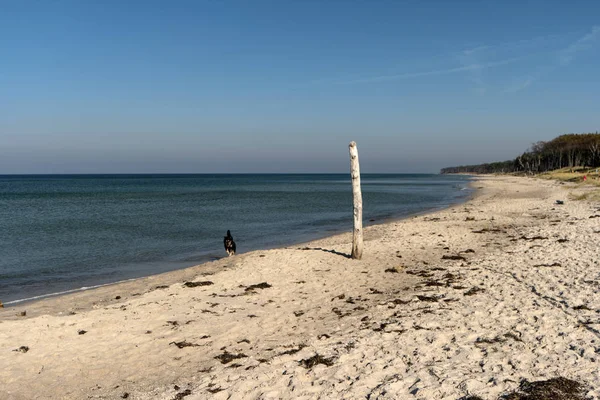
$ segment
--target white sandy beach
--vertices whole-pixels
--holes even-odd
[[[469,395],[491,400],[518,388],[522,379],[533,381],[562,377],[581,383],[588,398],[600,398],[600,203],[570,200],[569,195],[588,189],[549,181],[512,177],[481,177],[473,184],[480,189],[473,200],[446,210],[366,228],[364,258],[360,261],[348,259],[352,236],[348,233],[289,248],[247,253],[184,270],[0,310],[0,399],[276,399],[283,398],[306,399],[457,399]],[[565,205],[554,205],[557,199],[565,200]]]

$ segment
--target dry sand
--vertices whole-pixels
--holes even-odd
[[[247,253],[185,270],[0,310],[0,399],[224,399],[329,398],[454,399],[471,395],[490,400],[516,389],[522,380],[536,381],[562,377],[582,383],[589,398],[600,396],[600,204],[569,200],[568,194],[586,190],[555,182],[513,177],[480,177],[475,183],[479,193],[472,201],[442,211],[367,228],[364,259],[358,262],[347,257],[352,236],[344,234],[289,248]],[[556,199],[565,199],[565,205],[554,205]],[[196,282],[199,286],[187,287],[184,282]]]

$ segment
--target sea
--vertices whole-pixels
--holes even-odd
[[[350,174],[137,174],[128,175],[0,175],[0,301],[7,305],[90,288],[183,268],[224,257],[223,237],[229,229],[236,241],[238,254],[260,249],[289,246],[338,233],[351,231],[353,204]],[[421,174],[362,174],[363,213],[366,226],[446,207],[464,201],[470,196],[469,176]]]

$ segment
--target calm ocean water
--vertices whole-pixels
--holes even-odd
[[[182,268],[226,256],[221,240],[228,229],[233,233],[239,252],[288,245],[352,229],[352,194],[349,174],[219,174],[211,175],[114,175],[0,176],[0,300],[6,304],[19,300],[129,279]],[[365,225],[441,207],[462,201],[468,196],[468,177],[415,174],[362,174]]]

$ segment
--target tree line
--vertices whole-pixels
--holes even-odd
[[[513,160],[475,165],[448,167],[441,170],[441,174],[456,173],[513,173],[518,172],[535,174],[563,168],[583,167],[592,168],[600,168],[600,133],[573,134],[562,135],[550,141],[540,141],[532,144],[528,150]]]

